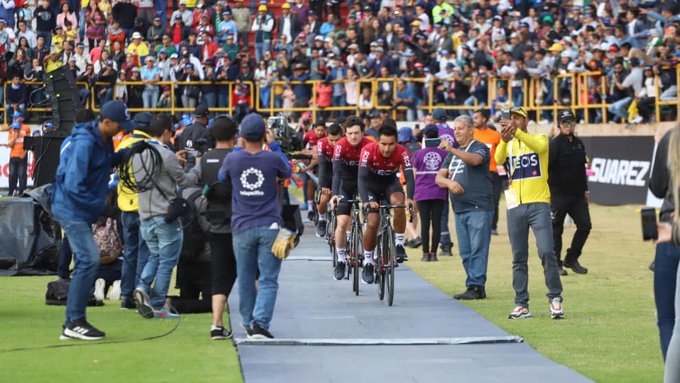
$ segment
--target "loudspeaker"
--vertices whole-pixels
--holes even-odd
[[[56,130],[65,132],[65,135],[70,134],[71,129],[76,123],[76,114],[81,108],[78,89],[72,72],[65,65],[45,75],[46,94],[48,95],[52,107],[53,121]]]
[[[35,162],[34,172],[33,176],[34,182],[34,187],[38,187],[50,183],[54,182],[60,158],[60,148],[66,136],[61,131],[57,131],[49,135],[30,137],[24,137],[24,149],[33,151]]]

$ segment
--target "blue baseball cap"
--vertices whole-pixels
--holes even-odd
[[[12,129],[20,129],[21,127],[21,123],[17,121],[16,121],[12,123],[11,126]]]
[[[241,136],[245,139],[249,141],[259,141],[264,137],[266,129],[265,123],[263,117],[256,113],[249,113],[242,121],[240,127],[241,132]]]
[[[136,128],[141,128],[148,127],[153,119],[153,115],[151,113],[147,112],[142,112],[137,114],[136,114],[133,120],[135,124]]]
[[[113,100],[106,103],[102,106],[100,114],[100,118],[104,119],[108,119],[115,122],[119,124],[120,128],[124,131],[128,132],[133,130],[135,126],[131,118],[130,114],[126,105],[122,102],[117,100]]]
[[[412,129],[408,127],[403,127],[398,130],[398,142],[411,142],[416,138],[414,138],[412,133]]]

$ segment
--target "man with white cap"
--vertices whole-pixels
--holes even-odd
[[[135,58],[135,62],[142,63],[146,56],[149,55],[149,46],[143,40],[142,36],[140,32],[134,32],[132,35],[132,42],[128,46],[126,50],[126,54],[132,54]]]

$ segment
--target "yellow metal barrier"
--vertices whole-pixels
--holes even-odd
[[[260,85],[251,81],[242,83],[249,86],[250,92],[249,106],[252,110],[269,114],[312,111],[314,122],[317,117],[317,111],[332,112],[345,112],[356,115],[369,110],[389,110],[394,119],[400,111],[408,111],[409,107],[380,103],[378,96],[382,87],[391,88],[391,101],[397,96],[397,83],[403,80],[409,85],[420,84],[427,89],[426,97],[415,109],[428,113],[437,108],[462,111],[472,111],[479,108],[478,100],[471,106],[459,105],[437,105],[433,103],[435,86],[443,80],[432,78],[429,81],[423,78],[366,78],[360,79],[331,81],[331,85],[351,83],[356,83],[356,105],[336,106],[321,108],[317,107],[317,86],[321,80],[311,80],[303,82],[289,81],[275,81],[270,83],[269,108],[262,108],[259,101],[261,96]],[[542,100],[537,100],[537,95],[542,95],[543,79],[522,79],[523,105],[539,121],[541,112],[550,110],[556,122],[558,110],[569,109],[575,112],[583,112],[585,124],[591,122],[590,110],[600,110],[603,123],[607,123],[606,76],[599,72],[572,73],[559,75],[552,78],[552,89],[547,90],[553,94],[553,103],[544,106]],[[130,108],[131,112],[147,111],[172,113],[193,112],[193,108],[177,107],[177,87],[187,85],[207,85],[226,86],[228,107],[209,108],[213,112],[233,114],[235,107],[232,103],[235,81],[212,82],[208,81],[184,82],[159,81],[155,84],[161,87],[169,87],[170,105],[165,108]],[[283,92],[285,86],[293,87],[297,85],[309,86],[311,95],[309,105],[290,108],[277,107],[277,99]],[[482,109],[490,110],[497,95],[498,81],[507,81],[507,96],[510,103],[513,98],[512,80],[488,77],[488,97]],[[680,97],[667,101],[661,101],[661,84],[658,75],[655,80],[656,90],[655,114],[656,120],[661,121],[662,107],[675,107],[680,109]],[[90,98],[84,104],[95,112],[99,111],[96,101],[95,90],[100,86],[109,86],[109,83],[95,83],[94,89],[82,81],[77,84],[90,90]],[[560,105],[559,88],[560,80],[571,80],[569,105]],[[363,106],[361,102],[363,88],[370,88],[371,106]],[[37,107],[27,106],[26,110],[30,112],[50,112],[52,107]],[[3,92],[3,107],[6,111],[7,99],[7,82]],[[43,82],[32,81],[22,83],[27,86],[36,85],[43,85]],[[124,82],[123,85],[145,85],[141,80],[137,82]],[[7,124],[8,115],[4,112],[4,123]],[[592,101],[599,95],[600,102]],[[218,93],[223,95],[224,89],[219,89]],[[422,94],[416,94],[417,98],[422,98]],[[680,66],[677,70],[680,77]]]

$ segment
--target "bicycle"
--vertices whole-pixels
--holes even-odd
[[[329,218],[326,223],[326,240],[329,246],[330,252],[332,256],[333,269],[337,266],[337,250],[335,241],[336,221],[336,217],[335,210],[331,209]]]
[[[359,294],[359,284],[360,274],[359,269],[362,265],[363,259],[363,251],[362,247],[363,243],[363,230],[361,220],[361,200],[347,200],[343,202],[352,203],[352,222],[350,232],[350,236],[347,249],[347,279],[349,279],[349,275],[353,273],[353,290],[358,297]]]
[[[408,206],[404,205],[381,205],[379,208],[380,219],[379,228],[377,235],[376,258],[376,283],[378,286],[378,293],[380,301],[384,300],[386,287],[387,287],[388,303],[389,307],[393,305],[395,288],[395,268],[398,267],[396,259],[396,253],[395,234],[391,222],[391,215],[390,210],[397,208],[409,208],[409,221],[412,222],[413,218],[413,206],[409,204]]]

